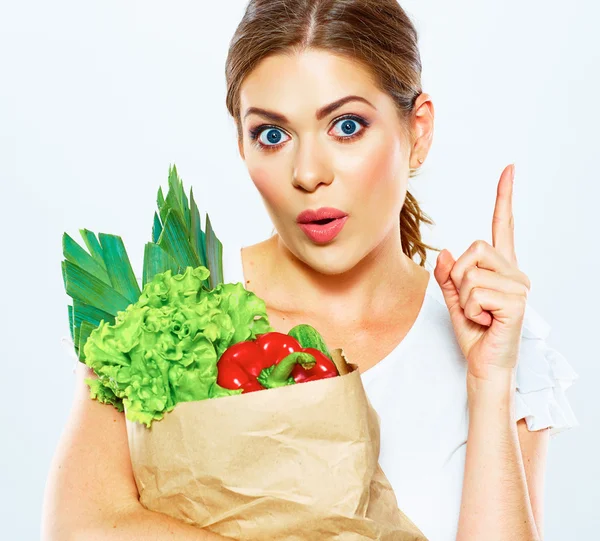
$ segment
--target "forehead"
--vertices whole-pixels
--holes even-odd
[[[275,110],[292,117],[296,114],[309,112],[314,120],[314,111],[324,104],[329,103],[343,96],[352,94],[362,96],[373,103],[378,93],[370,71],[354,60],[325,51],[311,49],[290,55],[282,54],[271,55],[265,58],[250,72],[242,84],[240,91],[240,106],[242,119],[248,107],[261,107]]]

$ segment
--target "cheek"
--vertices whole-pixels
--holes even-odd
[[[402,170],[402,153],[400,144],[383,141],[379,141],[361,156],[360,160],[356,160],[355,166],[352,171],[352,175],[361,191],[368,192],[371,197],[378,198],[388,198],[400,189],[399,175]]]
[[[264,199],[271,201],[276,201],[283,197],[282,191],[279,187],[277,181],[276,183],[277,173],[271,168],[265,168],[258,166],[249,168],[249,174],[254,184]]]

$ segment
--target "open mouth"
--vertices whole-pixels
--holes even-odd
[[[317,220],[307,223],[299,223],[299,227],[306,235],[312,241],[319,244],[323,244],[332,241],[340,233],[349,217],[347,215],[339,218],[332,218]]]
[[[331,219],[324,219],[311,222],[310,223],[321,225],[324,225],[329,223],[335,220],[334,218],[329,218]]]

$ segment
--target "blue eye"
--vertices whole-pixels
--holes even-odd
[[[256,137],[260,143],[266,146],[275,146],[281,143],[281,135],[283,132],[277,128],[270,127],[262,130]],[[265,139],[262,135],[266,135]]]
[[[285,133],[281,129],[273,125],[261,125],[257,127],[249,130],[249,136],[255,146],[262,150],[270,151],[278,149],[286,141],[282,139],[281,133]],[[339,142],[348,143],[363,135],[364,129],[369,127],[370,122],[363,118],[356,115],[349,115],[339,118],[334,124],[334,127],[340,124],[343,135],[333,135]],[[356,132],[357,124],[362,128]]]
[[[358,121],[352,118],[343,118],[336,122],[335,126],[340,125],[343,134],[347,136],[352,136],[356,134],[356,126],[361,125]]]

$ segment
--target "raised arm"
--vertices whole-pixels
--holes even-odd
[[[445,249],[439,254],[434,274],[442,291],[458,343],[467,362],[467,386],[469,413],[469,425],[461,504],[457,535],[457,541],[486,540],[540,541],[540,534],[535,520],[541,520],[542,510],[539,487],[543,472],[548,433],[541,433],[520,439],[515,418],[516,369],[519,358],[527,299],[531,284],[527,275],[519,269],[515,251],[512,203],[514,172],[514,164],[504,169],[500,177],[492,222],[492,244],[477,239],[456,261]],[[531,492],[535,495],[535,514],[532,505]],[[528,469],[524,467],[523,454],[527,457]],[[522,454],[520,443],[526,446]]]
[[[542,540],[542,485],[549,433],[545,430],[522,436],[514,420],[514,378],[507,375],[506,379],[483,381],[469,377],[467,383],[469,398],[469,426],[462,497],[457,541],[477,539],[501,540],[506,539],[537,541]]]
[[[219,541],[227,538],[184,523],[166,515],[147,510],[140,503],[131,465],[124,414],[112,407],[90,399],[88,386],[83,382],[86,377],[96,377],[86,365],[78,364],[75,394],[71,413],[54,456],[47,481],[44,500],[42,520],[42,541],[84,541],[138,540]]]

